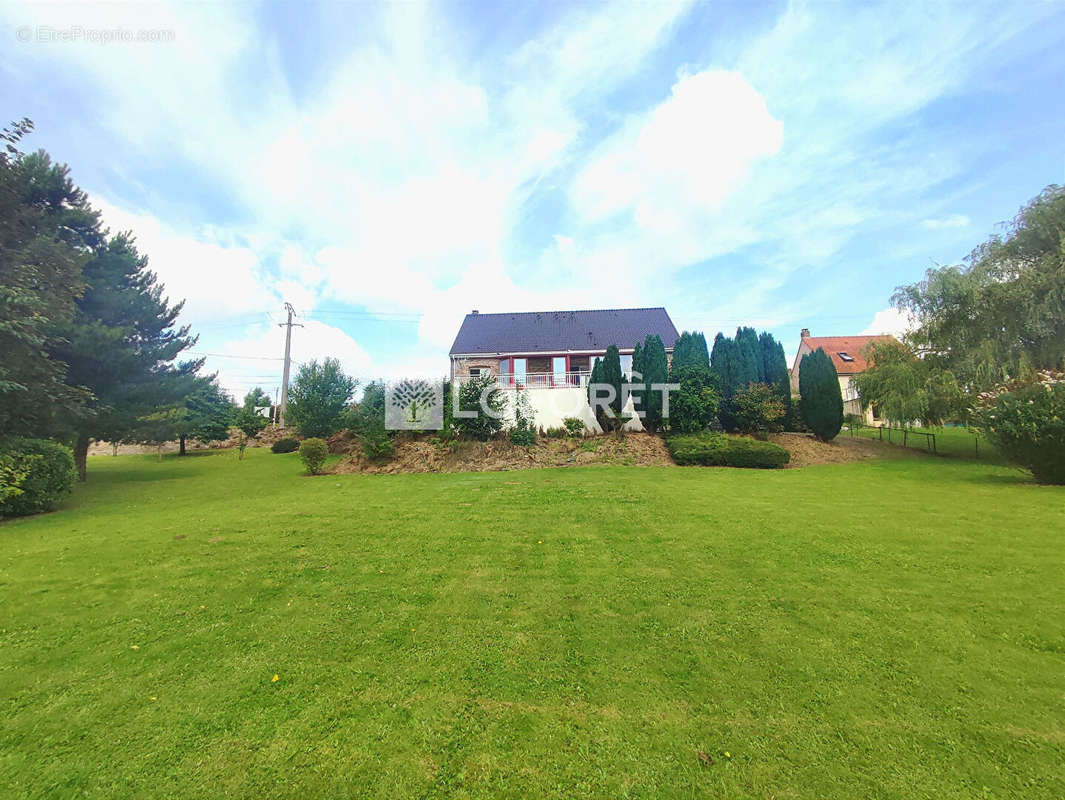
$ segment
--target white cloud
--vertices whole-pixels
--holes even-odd
[[[281,301],[260,267],[259,254],[251,248],[218,238],[218,232],[207,228],[181,234],[148,212],[123,210],[96,196],[90,201],[101,212],[104,223],[113,233],[133,231],[139,253],[148,256],[150,269],[156,272],[171,303],[185,301],[182,320],[198,324],[221,317],[233,317],[277,307]]]
[[[593,220],[631,208],[638,226],[666,236],[685,231],[716,209],[746,180],[751,163],[777,153],[782,143],[782,124],[770,114],[764,98],[737,72],[712,70],[682,77],[673,85],[670,97],[649,112],[630,119],[621,132],[602,145],[574,183],[574,202],[581,213]]]
[[[900,339],[915,327],[915,322],[908,314],[893,307],[889,307],[876,313],[871,323],[862,331],[860,335],[873,335],[890,334]]]
[[[966,227],[970,225],[970,220],[968,216],[956,213],[939,218],[932,218],[924,219],[921,223],[922,228],[929,230],[935,230]]]

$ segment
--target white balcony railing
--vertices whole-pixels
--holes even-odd
[[[529,373],[524,375],[502,374],[495,377],[500,388],[509,389],[515,388],[519,385],[528,389],[579,388],[586,387],[590,373],[586,371],[569,372]],[[469,381],[469,377],[461,377],[456,379],[460,384]]]

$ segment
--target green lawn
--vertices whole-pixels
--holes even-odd
[[[614,467],[436,475],[302,477],[297,457],[256,450],[240,463],[229,452],[183,457],[101,457],[90,460],[90,481],[61,512],[0,525],[0,797],[380,797],[1065,798],[1065,489],[1035,486],[1014,470],[972,462],[918,457],[782,471]]]

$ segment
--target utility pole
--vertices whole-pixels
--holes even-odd
[[[291,337],[292,327],[304,327],[301,325],[293,322],[294,310],[291,304],[287,302],[284,304],[288,314],[286,323],[279,323],[279,327],[286,327],[286,336],[284,358],[283,377],[279,415],[279,423],[282,429],[285,424],[285,415],[287,408],[287,402],[288,386],[290,374],[290,359]]]

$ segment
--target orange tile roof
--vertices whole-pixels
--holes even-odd
[[[888,335],[858,335],[854,336],[824,337],[806,337],[801,340],[813,351],[822,348],[829,355],[838,374],[855,374],[864,372],[868,367],[866,357],[865,348],[872,342],[880,340],[894,340],[895,337]],[[839,353],[845,353],[854,360],[848,361],[841,357]]]

